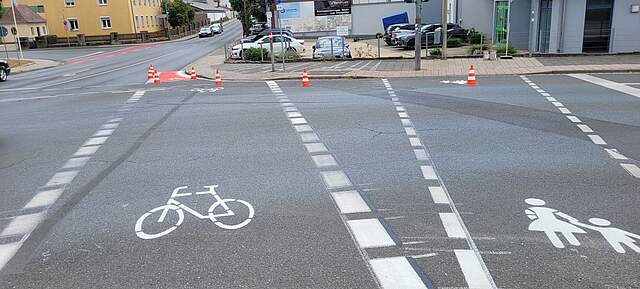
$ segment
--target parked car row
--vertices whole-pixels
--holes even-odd
[[[273,43],[273,52],[275,56],[282,53],[284,47],[284,51],[291,52],[301,53],[305,51],[304,40],[297,39],[292,36],[285,34],[274,34],[272,39]],[[253,41],[245,41],[243,40],[241,44],[238,44],[232,47],[232,51],[231,56],[234,58],[242,58],[243,53],[247,50],[251,48],[257,48],[270,49],[270,42],[269,35],[261,36],[257,35],[260,37],[250,39]]]
[[[215,34],[219,34],[223,32],[223,28],[222,24],[218,23],[216,23],[206,27],[202,27],[199,32],[198,37],[199,35],[199,38],[207,37],[211,37],[215,35]]]
[[[415,47],[415,24],[395,24],[389,26],[383,37],[388,46],[394,46],[405,49],[410,49]],[[436,35],[436,31],[443,26],[440,24],[424,24],[420,27],[421,41],[421,47],[432,46],[439,46],[442,44],[435,44]],[[465,29],[456,24],[450,23],[447,26],[447,38],[463,38],[467,36],[468,30]]]
[[[11,69],[7,60],[4,60],[0,59],[0,82],[2,82],[6,81],[11,71]]]

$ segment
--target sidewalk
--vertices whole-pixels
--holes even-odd
[[[11,74],[15,74],[25,72],[53,67],[57,66],[61,63],[56,61],[51,60],[39,59],[24,59],[22,60],[26,61],[30,63],[24,65],[13,67],[11,69]]]
[[[414,71],[414,60],[380,60],[374,59],[338,61],[322,61],[294,62],[286,64],[286,72],[282,72],[282,63],[276,63],[276,72],[271,72],[271,63],[224,63],[224,50],[218,50],[198,60],[188,67],[194,66],[201,77],[208,78],[213,78],[217,68],[221,71],[223,79],[234,80],[256,80],[297,79],[301,77],[302,70],[306,68],[312,78],[369,78],[422,77],[428,76],[443,77],[456,77],[463,79],[467,74],[470,66],[474,65],[477,75],[551,74],[572,73],[617,72],[640,72],[640,55],[575,56],[562,56],[531,58],[527,57],[519,57],[509,60],[486,61],[478,58],[463,58],[444,60],[422,60],[422,70]]]

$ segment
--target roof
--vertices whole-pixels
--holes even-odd
[[[192,0],[188,1],[184,1],[188,3],[193,7],[198,10],[208,12],[225,12],[230,9],[226,7],[222,6],[222,3],[220,6],[218,1],[210,0]]]
[[[42,23],[46,23],[46,20],[33,11],[30,6],[24,5],[16,5],[15,10],[16,22],[19,24]],[[13,12],[10,7],[0,18],[0,24],[14,24]]]

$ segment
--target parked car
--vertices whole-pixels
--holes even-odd
[[[254,42],[263,37],[264,36],[268,36],[270,32],[275,35],[277,34],[280,35],[280,34],[287,35],[291,37],[294,37],[293,33],[288,29],[282,29],[282,31],[279,29],[269,29],[269,28],[264,30],[258,34],[247,37],[242,40],[244,42]]]
[[[6,81],[11,71],[8,61],[4,60],[0,60],[0,82],[2,82]]]
[[[396,42],[395,38],[399,35],[416,29],[414,24],[404,24],[402,25],[396,26],[389,30],[388,36],[389,40],[388,43],[385,38],[385,42],[389,45],[394,46],[396,45],[395,40]]]
[[[313,47],[313,58],[334,57],[340,57],[351,58],[351,52],[348,44],[345,37],[335,36],[327,36],[325,37],[319,37],[316,41],[316,43]]]
[[[263,30],[267,29],[270,27],[265,23],[256,23],[250,27],[249,32],[250,35],[256,35],[260,34]]]
[[[305,51],[304,42],[303,40],[299,40],[287,35],[273,35],[273,52],[275,56],[281,53],[284,46],[285,51],[301,53]],[[266,49],[270,49],[269,41],[269,36],[264,36],[253,42],[248,42],[236,45],[232,49],[232,58],[242,58],[242,53],[246,50],[250,48],[260,48],[262,43],[262,48]],[[284,45],[282,45],[283,41]]]
[[[398,24],[393,24],[388,26],[384,32],[383,37],[383,39],[387,45],[392,45],[391,40],[391,33],[400,26],[409,25],[408,23],[396,23]]]
[[[435,29],[443,27],[439,24],[435,24],[427,28],[421,33],[422,37],[421,44],[422,47],[427,47],[427,41],[429,46],[433,46],[435,37]],[[465,29],[456,24],[449,23],[447,26],[448,29],[447,34],[447,38],[464,38],[468,34],[468,30]],[[406,36],[399,39],[398,46],[399,47],[407,49],[414,48],[415,46],[415,33]]]
[[[199,38],[207,37],[211,37],[213,36],[213,32],[211,28],[209,27],[202,27],[199,32],[198,35]]]
[[[219,34],[223,32],[223,27],[221,23],[216,23],[209,26],[213,34]]]

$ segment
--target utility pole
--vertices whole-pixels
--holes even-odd
[[[448,27],[448,0],[442,0],[442,26],[441,30],[442,34],[441,38],[442,46],[442,52],[441,50],[442,59],[445,60],[447,59],[447,53]]]
[[[415,42],[414,40],[415,48],[415,65],[414,70],[418,71],[421,70],[421,32],[422,20],[421,21],[422,2],[423,0],[416,0],[416,6],[415,29]]]

